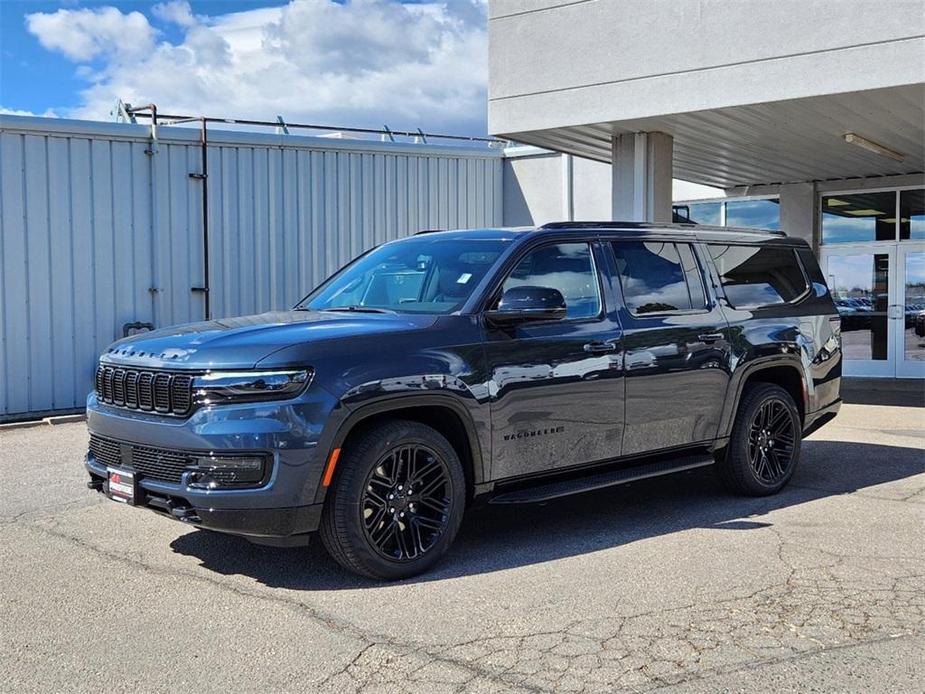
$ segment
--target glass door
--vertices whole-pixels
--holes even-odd
[[[925,243],[913,243],[903,242],[898,245],[896,263],[896,286],[895,299],[891,308],[891,318],[894,324],[895,340],[898,346],[897,353],[896,376],[900,377],[925,378]]]
[[[891,285],[896,265],[896,250],[894,244],[875,244],[853,245],[822,250],[822,267],[841,318],[842,345],[844,360],[843,373],[848,376],[891,377],[895,376],[896,330],[891,324]]]

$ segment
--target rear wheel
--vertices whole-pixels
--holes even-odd
[[[465,481],[460,461],[454,449],[440,433],[420,423],[408,421],[392,421],[369,428],[345,447],[326,503],[321,526],[321,537],[330,554],[345,568],[372,578],[392,580],[414,576],[432,567],[448,549],[459,529],[465,504]]]
[[[773,384],[759,383],[747,387],[738,410],[729,444],[717,466],[720,477],[729,489],[737,493],[755,496],[774,494],[786,485],[792,476],[799,458],[801,441],[801,428],[799,412],[790,394],[782,388]]]

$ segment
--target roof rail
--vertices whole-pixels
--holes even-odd
[[[562,221],[547,223],[538,228],[545,229],[569,229],[573,228],[578,229],[596,228],[609,229],[640,228],[649,228],[657,225],[645,222],[597,221]]]
[[[439,232],[446,231],[446,229],[426,229],[422,230],[416,231],[414,235],[419,235]]]
[[[564,221],[547,223],[538,228],[543,229],[600,229],[617,230],[640,229],[669,229],[673,228],[691,231],[698,230],[717,232],[740,233],[750,233],[771,235],[786,236],[786,233],[781,230],[704,225],[693,223],[658,223],[631,221],[624,222],[618,221]]]

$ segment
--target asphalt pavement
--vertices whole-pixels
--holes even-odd
[[[836,420],[805,442],[802,461],[789,488],[771,499],[736,498],[722,491],[708,468],[534,506],[480,508],[468,514],[456,544],[436,572],[394,585],[370,582],[340,570],[318,543],[303,549],[260,548],[240,539],[196,531],[152,513],[116,504],[85,488],[81,461],[88,437],[83,422],[0,431],[0,691],[394,691],[399,692],[604,691],[922,691],[925,668],[925,408],[862,388]]]

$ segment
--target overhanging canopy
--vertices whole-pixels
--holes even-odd
[[[605,162],[611,162],[611,136],[623,133],[661,131],[674,136],[674,177],[684,180],[724,188],[736,186],[920,173],[925,169],[925,84],[901,86],[627,120],[501,134],[517,141]],[[846,142],[843,135],[853,132],[903,155],[902,162]]]

